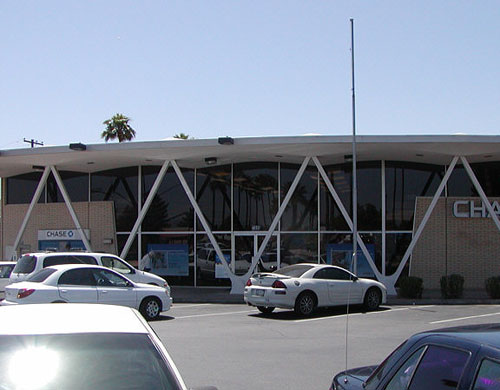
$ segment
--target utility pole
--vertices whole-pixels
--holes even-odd
[[[43,142],[39,142],[38,140],[33,140],[35,139],[28,140],[25,138],[23,138],[23,141],[27,143],[30,143],[31,144],[31,148],[34,148],[35,145],[43,146],[44,145]]]
[[[351,25],[351,62],[352,84],[352,200],[353,236],[352,240],[353,246],[353,264],[352,271],[357,275],[357,236],[358,232],[357,223],[357,166],[356,143],[356,123],[355,100],[355,83],[354,60],[354,21],[351,17],[350,21]]]

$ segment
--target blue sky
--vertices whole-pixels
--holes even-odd
[[[0,149],[28,147],[22,138],[33,138],[49,145],[60,145],[72,142],[101,143],[102,122],[117,112],[130,116],[139,141],[164,139],[182,131],[196,138],[313,134],[348,135],[352,133],[351,108],[350,17],[355,19],[357,130],[359,135],[426,134],[453,134],[458,133],[496,135],[500,125],[500,1],[401,1],[331,1],[259,0],[255,1],[217,0],[180,1],[48,0],[41,1],[1,0],[0,5]]]

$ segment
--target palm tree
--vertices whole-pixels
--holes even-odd
[[[106,125],[106,130],[102,131],[101,138],[104,138],[106,142],[109,140],[113,140],[117,138],[120,143],[124,141],[131,141],[135,137],[136,133],[135,131],[128,123],[131,119],[121,114],[115,114],[112,118],[107,120],[102,123]]]
[[[189,135],[181,132],[182,133],[176,134],[174,135],[173,138],[186,140],[189,139]]]

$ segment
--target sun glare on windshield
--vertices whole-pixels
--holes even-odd
[[[18,351],[13,354],[8,365],[8,375],[11,382],[16,384],[16,389],[19,390],[37,389],[42,388],[47,385],[53,380],[57,373],[59,368],[59,357],[57,353],[46,348],[40,347],[30,347]]]

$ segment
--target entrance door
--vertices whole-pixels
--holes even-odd
[[[236,233],[234,242],[235,254],[234,271],[236,275],[242,275],[247,272],[252,262],[253,257],[257,255],[260,246],[264,240],[265,234],[252,232],[250,233]],[[272,272],[277,269],[278,265],[277,240],[277,236],[272,235],[264,251],[253,272]]]

